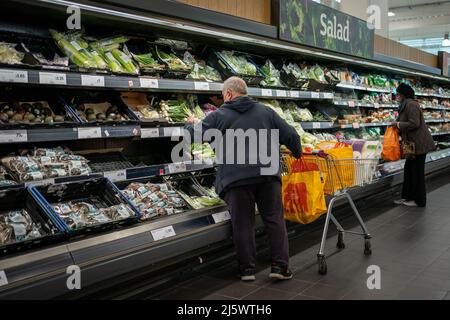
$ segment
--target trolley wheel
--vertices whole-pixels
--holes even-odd
[[[338,240],[336,246],[339,249],[344,249],[345,247],[344,239],[344,235],[343,232],[339,232],[338,236]]]
[[[371,245],[371,243],[369,239],[367,239],[365,240],[364,249],[364,255],[366,255],[367,256],[372,254]]]
[[[320,275],[324,275],[327,274],[327,267],[326,260],[324,256],[319,256],[318,259],[318,264],[319,268],[318,271]]]

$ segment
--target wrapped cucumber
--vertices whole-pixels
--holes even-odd
[[[126,73],[126,71],[122,66],[115,58],[111,52],[105,52],[103,56],[108,65],[108,66],[110,69],[112,71],[116,73]]]
[[[54,30],[50,30],[51,34],[59,48],[69,57],[72,62],[79,66],[84,67],[91,68],[95,68],[96,66],[95,62],[91,60],[87,55],[81,52],[82,48],[74,46],[71,42],[68,41],[64,35]]]
[[[118,49],[115,49],[111,51],[111,52],[115,59],[120,62],[120,63],[126,71],[126,72],[134,74],[138,74],[139,73],[139,69],[133,62],[131,58],[124,53]]]
[[[99,69],[108,69],[108,65],[107,64],[103,58],[97,50],[91,48],[91,49],[88,50],[96,64]]]

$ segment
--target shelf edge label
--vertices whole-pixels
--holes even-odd
[[[159,88],[159,83],[158,79],[152,78],[141,78],[143,77],[139,78],[140,83],[140,87],[143,88]]]
[[[4,69],[0,69],[0,81],[3,82],[25,83],[28,83],[28,72],[26,71],[14,70]]]
[[[104,172],[104,176],[105,178],[109,178],[112,182],[123,181],[127,179],[127,177],[126,170],[118,170],[116,171],[110,171]]]
[[[80,127],[79,129],[78,127],[78,139],[83,139],[100,138],[102,137],[101,128],[102,127],[90,127],[84,128]]]
[[[174,163],[168,164],[168,170],[170,174],[182,172],[184,172],[187,170],[186,163],[182,162],[178,163]]]
[[[165,227],[153,230],[150,231],[154,241],[158,241],[171,237],[176,236],[175,230],[174,230],[173,226],[168,226],[166,227]]]
[[[44,72],[39,72],[39,83],[42,84],[64,85],[67,85],[67,81],[66,74],[64,73]]]
[[[141,128],[141,138],[155,138],[159,137],[159,128]]]
[[[225,211],[221,212],[212,214],[213,219],[215,224],[230,220],[231,218],[230,213],[228,211]]]
[[[105,80],[103,76],[89,75],[81,75],[81,82],[82,86],[88,86],[105,87]]]
[[[271,97],[272,95],[272,89],[261,89],[261,96],[266,96]]]
[[[283,90],[276,90],[276,96],[279,97],[287,97],[287,91]]]
[[[320,93],[316,92],[311,92],[311,98],[314,99],[320,99]]]
[[[209,83],[208,82],[204,82],[194,81],[194,88],[195,90],[204,91],[209,91],[210,89]]]
[[[290,97],[295,98],[299,98],[300,96],[300,92],[298,91],[290,91],[289,94]]]
[[[0,143],[6,143],[23,142],[27,142],[28,140],[27,134],[27,130],[1,130],[0,133]]]

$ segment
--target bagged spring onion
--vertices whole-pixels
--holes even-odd
[[[103,55],[104,58],[107,63],[110,70],[116,73],[126,73],[126,71],[122,66],[115,58],[111,52],[107,52],[103,53]]]
[[[97,64],[82,52],[77,49],[72,43],[68,41],[64,35],[54,30],[50,30],[51,34],[59,48],[68,56],[73,63],[79,66],[89,68],[95,68]],[[78,47],[81,49],[83,47]]]

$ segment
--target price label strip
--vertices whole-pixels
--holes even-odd
[[[21,71],[4,69],[0,69],[0,82],[5,82],[24,83],[28,83],[28,72],[26,71]]]
[[[196,81],[195,80],[194,85],[195,90],[204,91],[209,91],[210,89],[209,83],[207,82],[198,82]]]
[[[313,129],[320,129],[321,127],[321,123],[319,122],[314,122],[312,123]]]
[[[87,86],[104,87],[105,85],[105,80],[103,76],[87,75],[81,75],[81,82],[82,86]]]
[[[261,96],[271,97],[272,95],[272,90],[270,89],[261,89]]]
[[[320,99],[320,93],[316,92],[311,92],[311,98],[314,99]]]
[[[348,101],[348,106],[351,107],[355,107],[356,105],[355,101]]]
[[[102,136],[100,127],[90,127],[88,128],[78,128],[78,139],[84,139],[101,138]]]
[[[155,138],[159,137],[159,128],[141,128],[141,138]]]
[[[112,182],[123,181],[127,179],[127,177],[126,170],[119,170],[117,171],[112,171],[104,172],[104,176],[105,178],[109,178]]]
[[[300,92],[298,91],[290,91],[289,93],[290,97],[295,98],[299,98],[300,96]]]
[[[360,128],[360,124],[358,123],[352,123],[352,127],[355,129],[359,129]]]
[[[28,140],[27,135],[27,131],[25,130],[4,130],[0,131],[0,143],[6,143],[23,142],[27,142]]]
[[[140,87],[143,88],[159,88],[159,83],[158,79],[148,78],[140,78]]]
[[[324,94],[323,92],[324,99],[332,99],[334,98],[334,94],[332,93],[325,92]]]
[[[215,224],[230,220],[231,218],[230,213],[227,211],[223,211],[225,212],[221,212],[213,214],[212,215],[213,219]]]
[[[287,91],[283,90],[276,90],[276,96],[279,97],[287,97]]]
[[[67,83],[66,74],[64,73],[43,72],[42,72],[39,72],[39,83],[42,84],[64,85],[68,84]]]
[[[177,137],[182,136],[182,129],[184,128],[178,127],[166,127],[168,128],[164,128],[164,137],[179,136]]]
[[[45,180],[41,180],[25,182],[25,186],[40,186],[51,185],[55,184],[55,179],[43,179]]]
[[[150,231],[154,241],[158,241],[175,236],[176,236],[175,230],[174,230],[173,226],[168,226],[166,227],[165,227],[157,229]]]
[[[180,162],[182,163],[176,163],[168,164],[168,169],[169,173],[173,174],[174,173],[185,172],[187,170],[186,163]]]

